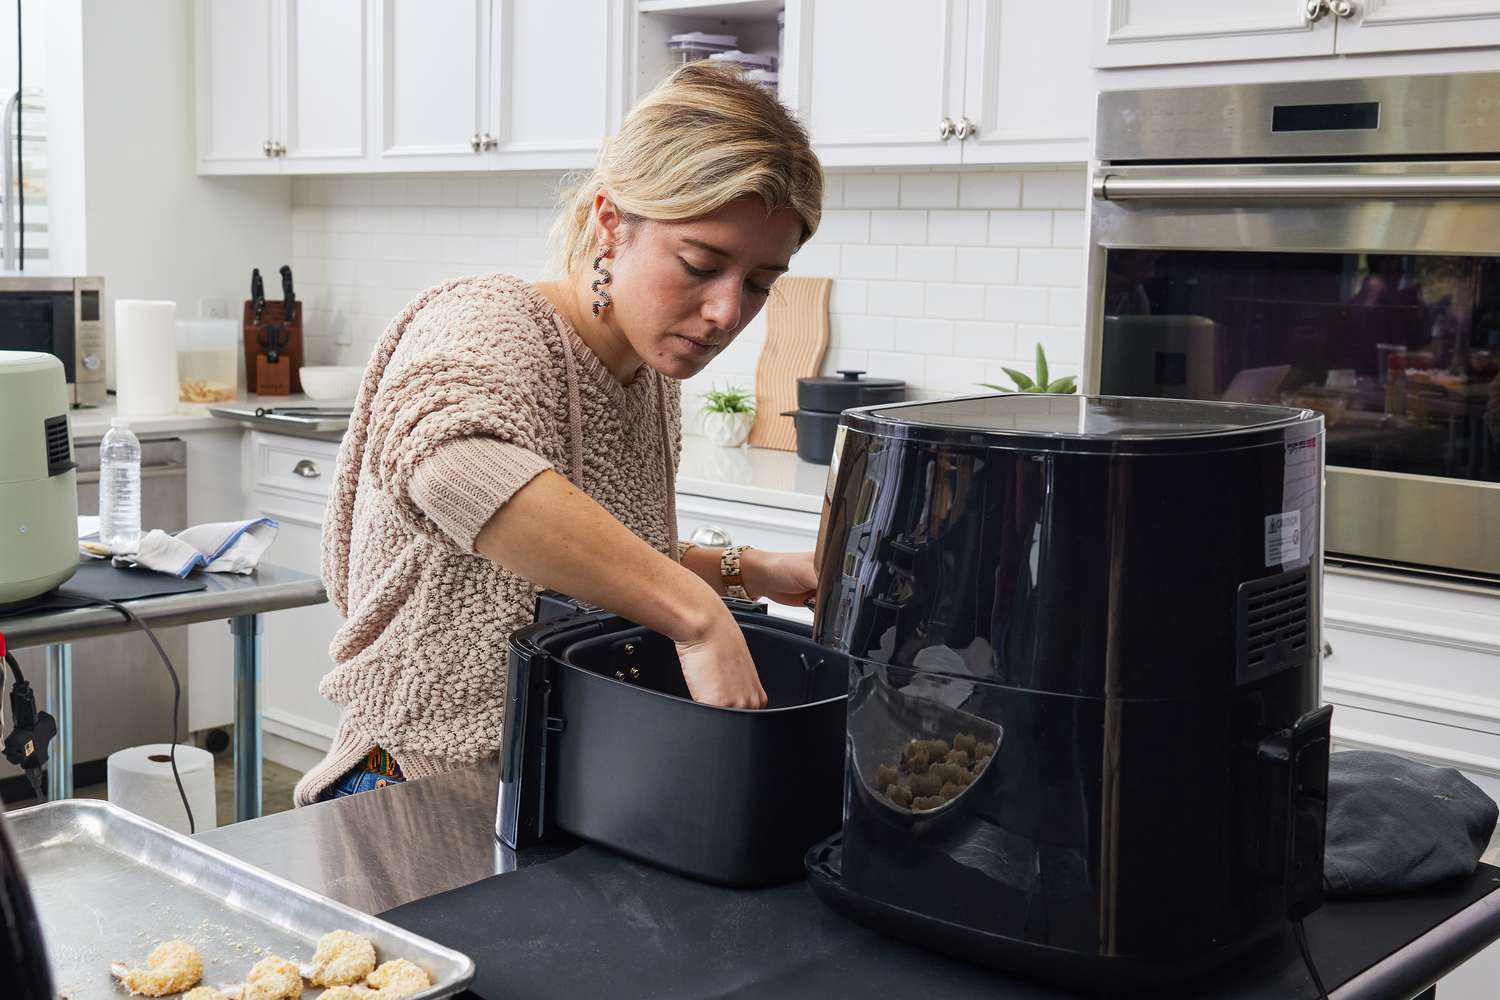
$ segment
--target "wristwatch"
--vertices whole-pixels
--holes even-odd
[[[745,588],[742,573],[742,553],[751,546],[745,545],[727,547],[722,552],[720,564],[721,576],[724,581],[727,597],[748,601],[751,597]]]

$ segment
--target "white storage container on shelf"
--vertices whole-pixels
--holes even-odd
[[[750,53],[737,50],[715,53],[707,58],[714,64],[731,66],[743,73],[759,71],[763,72],[774,71],[776,67],[776,57],[772,55]]]
[[[671,53],[674,64],[679,66],[711,57],[717,54],[735,50],[738,44],[738,36],[730,34],[711,34],[695,31],[673,35],[669,38],[667,47]]]
[[[227,319],[177,321],[175,329],[179,391],[178,396],[180,402],[199,403],[221,402],[236,399],[239,386],[240,326],[236,321]]]

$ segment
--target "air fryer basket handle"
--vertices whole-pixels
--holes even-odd
[[[1268,843],[1273,853],[1273,866],[1269,874],[1282,882],[1286,918],[1298,921],[1321,906],[1324,896],[1323,879],[1332,706],[1325,706],[1300,718],[1294,727],[1266,738],[1259,746],[1259,759],[1270,772],[1278,795]]]

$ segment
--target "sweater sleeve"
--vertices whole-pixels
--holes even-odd
[[[372,403],[365,466],[405,522],[431,538],[471,551],[474,537],[493,513],[540,471],[551,467],[548,449],[562,439],[565,420],[548,408],[560,373],[548,346],[557,335],[514,291],[470,282],[454,286],[431,300],[412,318],[386,368]]]
[[[517,492],[539,473],[553,467],[547,460],[526,449],[489,437],[463,437],[447,441],[435,449],[414,471],[408,490],[411,499],[453,542],[466,552],[472,552],[477,535],[494,514]]]

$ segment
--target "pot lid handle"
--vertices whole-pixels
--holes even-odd
[[[865,370],[849,369],[838,369],[838,374],[842,375],[845,381],[858,381],[861,375],[865,374]]]

